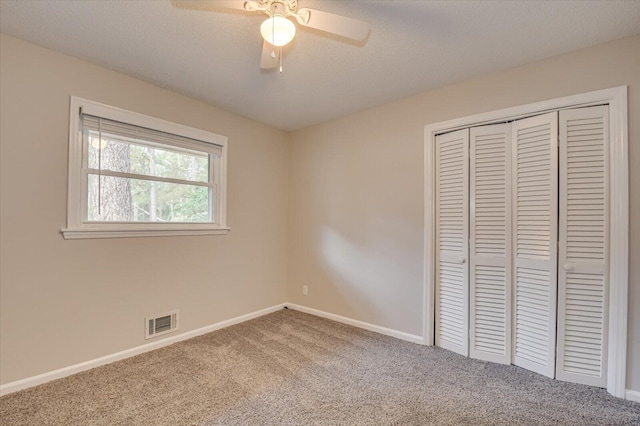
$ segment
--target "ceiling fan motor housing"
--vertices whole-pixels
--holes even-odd
[[[286,17],[295,15],[298,7],[297,0],[247,0],[244,4],[244,9],[248,11],[262,11],[270,16],[274,16],[275,13]]]

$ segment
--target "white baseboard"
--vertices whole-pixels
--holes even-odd
[[[97,367],[127,358],[185,340],[240,323],[271,313],[283,308],[288,305],[283,303],[277,305],[230,319],[180,334],[112,354],[52,371],[5,384],[0,386],[0,396],[11,393],[31,387]]]
[[[627,389],[625,393],[625,399],[628,400],[640,403],[640,391],[636,391]]]
[[[329,319],[356,327],[386,335],[407,341],[420,344],[424,344],[424,337],[395,330],[349,318],[296,304],[287,303],[285,306],[291,309],[311,314],[317,316]]]
[[[424,344],[425,340],[422,336],[415,335],[383,327],[304,306],[290,303],[283,303],[260,310],[177,335],[105,356],[52,371],[5,384],[0,386],[0,396],[12,393],[57,379],[63,378],[74,374],[150,351],[237,324],[277,311],[285,307],[375,332],[418,344]],[[640,403],[640,391],[626,389],[625,399]]]

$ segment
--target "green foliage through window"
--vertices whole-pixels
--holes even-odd
[[[92,171],[88,174],[87,217],[89,221],[130,222],[208,222],[213,189],[209,184],[210,157],[208,153],[170,147],[159,147],[139,141],[127,140],[103,134],[101,139],[97,131],[89,131],[84,134],[88,139],[88,164]],[[108,172],[114,172],[135,176],[111,176]]]

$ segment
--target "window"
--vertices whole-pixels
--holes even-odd
[[[227,233],[226,220],[226,164],[227,142],[226,137],[78,98],[72,97],[70,119],[68,209],[67,228],[62,230],[65,239],[218,234]]]

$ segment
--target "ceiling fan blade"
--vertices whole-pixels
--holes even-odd
[[[365,39],[369,33],[371,25],[367,22],[314,9],[303,8],[298,10],[296,18],[301,25],[356,40],[361,41]]]
[[[275,47],[265,41],[264,40],[263,46],[260,65],[261,69],[269,69],[276,68],[279,63],[280,48]]]
[[[171,0],[171,4],[175,7],[185,9],[200,10],[211,11],[219,9],[226,9],[246,11],[251,11],[256,10],[251,7],[254,1],[246,0],[218,0],[214,1],[198,0]]]

